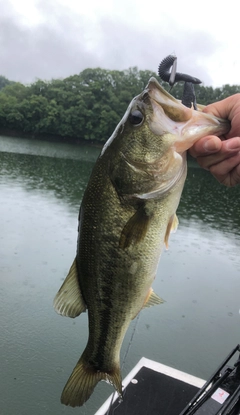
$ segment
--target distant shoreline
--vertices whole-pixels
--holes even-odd
[[[64,137],[59,135],[53,134],[43,133],[21,132],[15,130],[11,130],[2,128],[0,128],[0,135],[3,136],[11,137],[26,138],[35,139],[44,141],[55,142],[70,143],[80,145],[90,145],[96,147],[101,147],[105,144],[104,143],[96,140],[87,140],[82,138],[76,137],[67,137],[69,136]]]

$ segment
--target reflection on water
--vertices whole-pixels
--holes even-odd
[[[95,147],[89,147],[89,145],[85,145],[77,146],[73,144],[63,143],[47,142],[43,142],[39,140],[31,139],[20,139],[16,137],[10,137],[0,136],[0,152],[15,153],[22,154],[26,154],[50,157],[54,157],[64,159],[73,159],[90,161],[94,162],[99,153],[99,148]]]
[[[61,405],[59,401],[62,389],[69,375],[85,346],[87,338],[87,318],[86,314],[74,320],[59,317],[53,310],[52,301],[70,266],[76,252],[77,218],[80,201],[88,178],[99,150],[88,147],[14,139],[0,138],[0,238],[1,242],[0,257],[0,315],[1,375],[0,382],[1,404],[0,415],[50,415],[78,413],[92,415],[112,390],[110,386],[104,383],[99,384],[91,399],[83,408],[72,410]],[[163,252],[154,286],[155,291],[167,301],[163,305],[144,310],[140,315],[133,343],[123,368],[124,377],[143,355],[204,378],[208,377],[226,355],[240,341],[240,301],[239,297],[240,287],[240,216],[239,211],[240,187],[229,189],[219,185],[209,174],[193,165],[190,169],[178,213],[180,223],[178,231],[171,236],[169,251]],[[122,357],[125,354],[135,322],[134,320],[122,347]]]
[[[198,222],[202,222],[209,225],[209,228],[214,229],[218,229],[225,233],[234,234],[239,235],[240,223],[240,202],[239,204],[240,191],[239,186],[231,189],[218,184],[212,176],[208,172],[197,167],[197,168],[191,167],[188,172],[188,177],[186,185],[184,189],[179,210],[179,215],[185,219]]]
[[[76,206],[78,211],[80,201],[93,165],[93,161],[79,160],[72,160],[59,158],[41,157],[36,155],[8,153],[0,153],[0,157],[2,175],[0,178],[3,186],[7,187],[12,185],[19,186],[30,192],[35,192],[43,194],[52,194],[52,197],[63,201],[72,206]]]

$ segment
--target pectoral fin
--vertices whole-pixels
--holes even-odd
[[[168,249],[168,244],[169,236],[171,232],[175,232],[177,229],[179,222],[176,214],[175,214],[173,215],[172,215],[167,226],[167,228],[164,241],[165,243],[166,249]]]
[[[77,269],[76,259],[75,259],[64,282],[55,297],[54,302],[54,308],[57,313],[66,316],[74,318],[86,310],[86,306],[84,302],[78,282]]]
[[[152,307],[150,306],[158,305],[164,303],[164,300],[159,297],[153,290],[152,287],[149,291],[148,295],[145,301],[143,308]]]
[[[119,247],[123,249],[127,248],[128,247],[132,244],[141,242],[144,238],[148,230],[150,217],[146,214],[144,207],[144,205],[141,205],[134,215],[131,217],[124,227],[122,231],[119,243]]]

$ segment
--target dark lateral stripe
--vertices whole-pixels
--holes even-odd
[[[98,332],[98,338],[93,340],[95,344],[93,357],[92,362],[96,370],[104,370],[104,368],[108,366],[109,352],[112,341],[114,344],[116,339],[112,338],[115,331],[113,325],[113,313],[115,313],[111,300],[113,292],[112,288],[107,285],[102,286],[102,291],[104,295],[104,298],[101,302],[102,307],[98,312],[98,318],[97,318],[99,326],[96,331],[96,326],[94,331],[95,337]],[[94,322],[95,327],[97,322]],[[94,316],[91,317],[94,318]]]

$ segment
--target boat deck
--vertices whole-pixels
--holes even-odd
[[[179,415],[180,413],[203,385],[205,381],[201,379],[143,357],[123,381],[123,401],[120,403],[116,393],[112,394],[108,399],[96,413],[95,415],[173,415]]]

